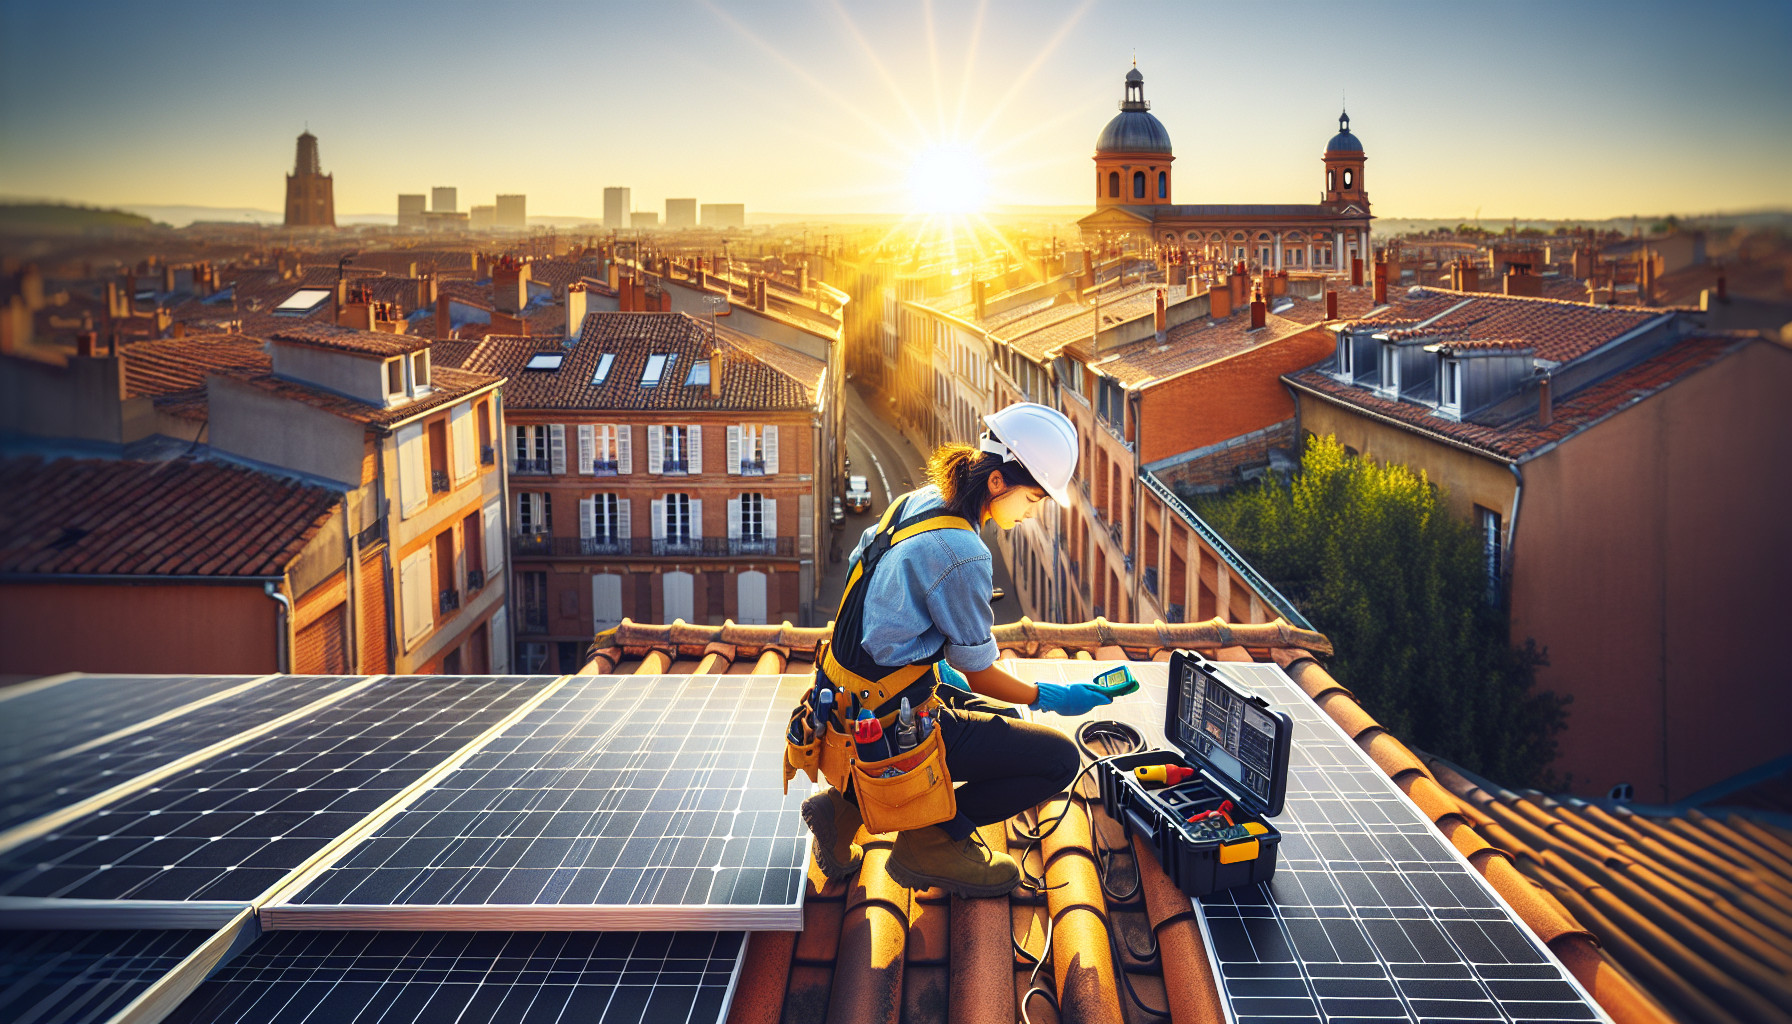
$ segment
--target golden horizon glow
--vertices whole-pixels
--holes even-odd
[[[910,167],[908,182],[911,211],[923,214],[970,214],[983,212],[988,197],[989,175],[986,162],[970,147],[962,143],[949,142],[928,146],[916,154]]]

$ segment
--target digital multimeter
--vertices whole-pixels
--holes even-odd
[[[1100,672],[1090,684],[1110,698],[1114,698],[1132,693],[1138,690],[1140,685],[1128,666],[1122,665]]]

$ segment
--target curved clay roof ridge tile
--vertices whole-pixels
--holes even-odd
[[[1116,969],[1109,943],[1109,925],[1106,902],[1095,863],[1090,817],[1071,805],[1077,798],[1071,794],[1049,800],[1043,818],[1064,817],[1040,843],[1045,860],[1046,898],[1053,926],[1051,963],[1061,1017],[1067,1021],[1124,1023],[1115,974]]]
[[[1707,832],[1717,835],[1750,859],[1783,878],[1792,881],[1792,860],[1788,860],[1724,822],[1704,814],[1695,807],[1686,811],[1686,819],[1699,825]]]
[[[1008,990],[1013,986],[1012,921],[1009,901],[1004,898],[952,898],[949,906],[951,981],[947,988],[948,1008],[947,1019],[955,1024],[1012,1024],[1016,1016],[1012,999],[1004,1001],[994,995]],[[984,843],[995,852],[1007,852],[1006,823],[999,823],[977,829]]]
[[[889,877],[887,868],[892,842],[878,836],[865,843],[862,867],[848,885],[827,1020],[895,1024],[901,1017],[905,949],[912,893]]]
[[[1671,818],[1654,823],[1667,832],[1675,835],[1686,843],[1706,849],[1726,864],[1731,871],[1741,870],[1754,873],[1762,883],[1781,890],[1792,891],[1792,882],[1751,856],[1747,852],[1731,842],[1725,833],[1709,828],[1701,829],[1691,822],[1680,818]]]
[[[1741,884],[1759,886],[1764,892],[1777,894],[1781,903],[1792,899],[1792,891],[1770,875],[1765,876],[1722,857],[1709,846],[1697,843],[1656,821],[1626,809],[1620,809],[1622,814],[1613,815],[1663,847],[1697,864],[1719,877],[1734,877]]]

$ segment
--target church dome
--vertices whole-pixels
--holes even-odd
[[[1149,112],[1149,104],[1143,97],[1143,76],[1135,66],[1125,75],[1125,97],[1120,104],[1120,113],[1107,124],[1099,135],[1095,148],[1097,152],[1157,153],[1170,154],[1172,150],[1170,138],[1163,124]]]
[[[1326,152],[1363,152],[1364,149],[1359,139],[1350,131],[1348,113],[1340,113],[1340,131],[1327,143]]]

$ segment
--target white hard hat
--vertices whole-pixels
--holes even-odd
[[[984,417],[988,430],[980,437],[979,450],[1002,456],[1005,460],[1018,461],[1054,501],[1067,507],[1069,503],[1068,489],[1079,455],[1079,443],[1075,426],[1068,417],[1058,410],[1037,403],[1015,403]]]

